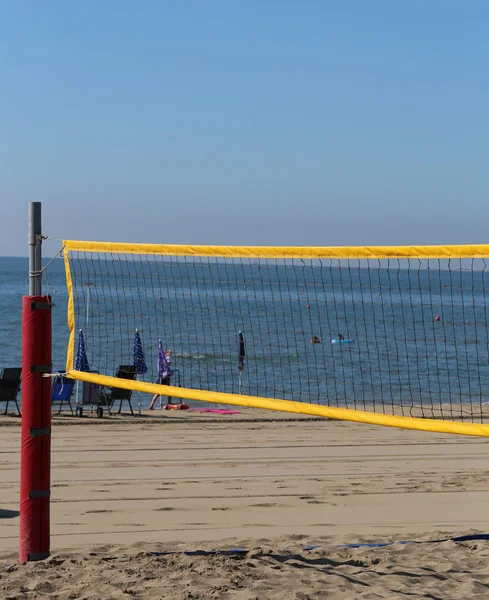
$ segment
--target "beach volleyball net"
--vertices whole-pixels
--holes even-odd
[[[371,247],[231,247],[135,244],[100,242],[64,241],[64,256],[69,297],[68,320],[70,331],[66,371],[74,379],[172,397],[277,410],[407,428],[474,435],[489,435],[489,386],[489,347],[486,298],[489,245],[463,246]],[[170,349],[173,353],[171,367],[180,377],[170,377],[170,385],[159,385],[168,365],[162,365],[161,351]],[[139,372],[135,380],[115,379],[118,365],[136,365]],[[80,357],[79,333],[83,333],[86,361]],[[136,329],[140,345],[134,343]]]

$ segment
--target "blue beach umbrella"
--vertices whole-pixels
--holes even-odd
[[[158,342],[158,378],[161,379],[171,376],[173,372],[169,365],[165,355],[161,338]]]
[[[133,355],[133,364],[136,370],[136,374],[143,374],[147,372],[147,366],[145,360],[140,334],[136,328],[135,333]],[[141,407],[140,394],[138,390],[138,411],[141,415]]]
[[[140,335],[137,329],[135,331],[133,358],[133,363],[137,374],[143,374],[147,372],[147,367],[142,346]]]
[[[242,373],[244,369],[245,348],[245,344],[243,334],[241,330],[238,333],[238,360],[239,382],[239,394],[243,393],[242,392]]]
[[[90,369],[87,357],[84,339],[83,333],[81,329],[79,330],[77,350],[75,361],[75,370],[89,373]]]

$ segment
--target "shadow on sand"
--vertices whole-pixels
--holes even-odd
[[[19,516],[19,511],[13,510],[1,509],[0,507],[0,519],[14,518]]]

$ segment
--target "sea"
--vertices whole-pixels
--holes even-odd
[[[489,375],[487,294],[489,275],[484,268],[472,269],[470,263],[454,268],[418,263],[336,265],[307,261],[256,261],[214,262],[210,259],[154,260],[143,259],[117,260],[111,257],[73,256],[71,261],[75,322],[74,341],[75,353],[81,329],[91,370],[113,376],[119,364],[133,364],[135,329],[140,332],[147,369],[139,378],[153,383],[157,378],[158,341],[173,352],[173,384],[183,387],[386,412],[398,407],[408,415],[413,407],[422,408],[428,417],[435,406],[445,406],[447,418],[477,420],[482,407],[489,399]],[[21,300],[28,291],[28,259],[0,258],[0,368],[21,365]],[[69,339],[67,283],[63,259],[56,259],[48,264],[43,277],[43,292],[53,298],[53,371],[64,372]],[[245,345],[245,355],[240,369],[238,334],[241,330]],[[331,343],[343,336],[343,343]]]

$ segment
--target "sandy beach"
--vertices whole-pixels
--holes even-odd
[[[299,600],[322,598],[489,598],[489,542],[482,540],[431,542],[468,533],[489,533],[488,440],[385,428],[239,408],[239,414],[229,415],[180,411],[145,413],[140,417],[87,418],[54,417],[53,429],[52,478],[52,557],[45,562],[17,565],[20,421],[11,417],[0,420],[1,483],[0,522],[0,598],[23,599],[141,598],[212,599],[292,598]],[[182,551],[243,549],[240,554],[183,555]],[[384,546],[338,547],[342,545],[410,540],[422,542]]]

